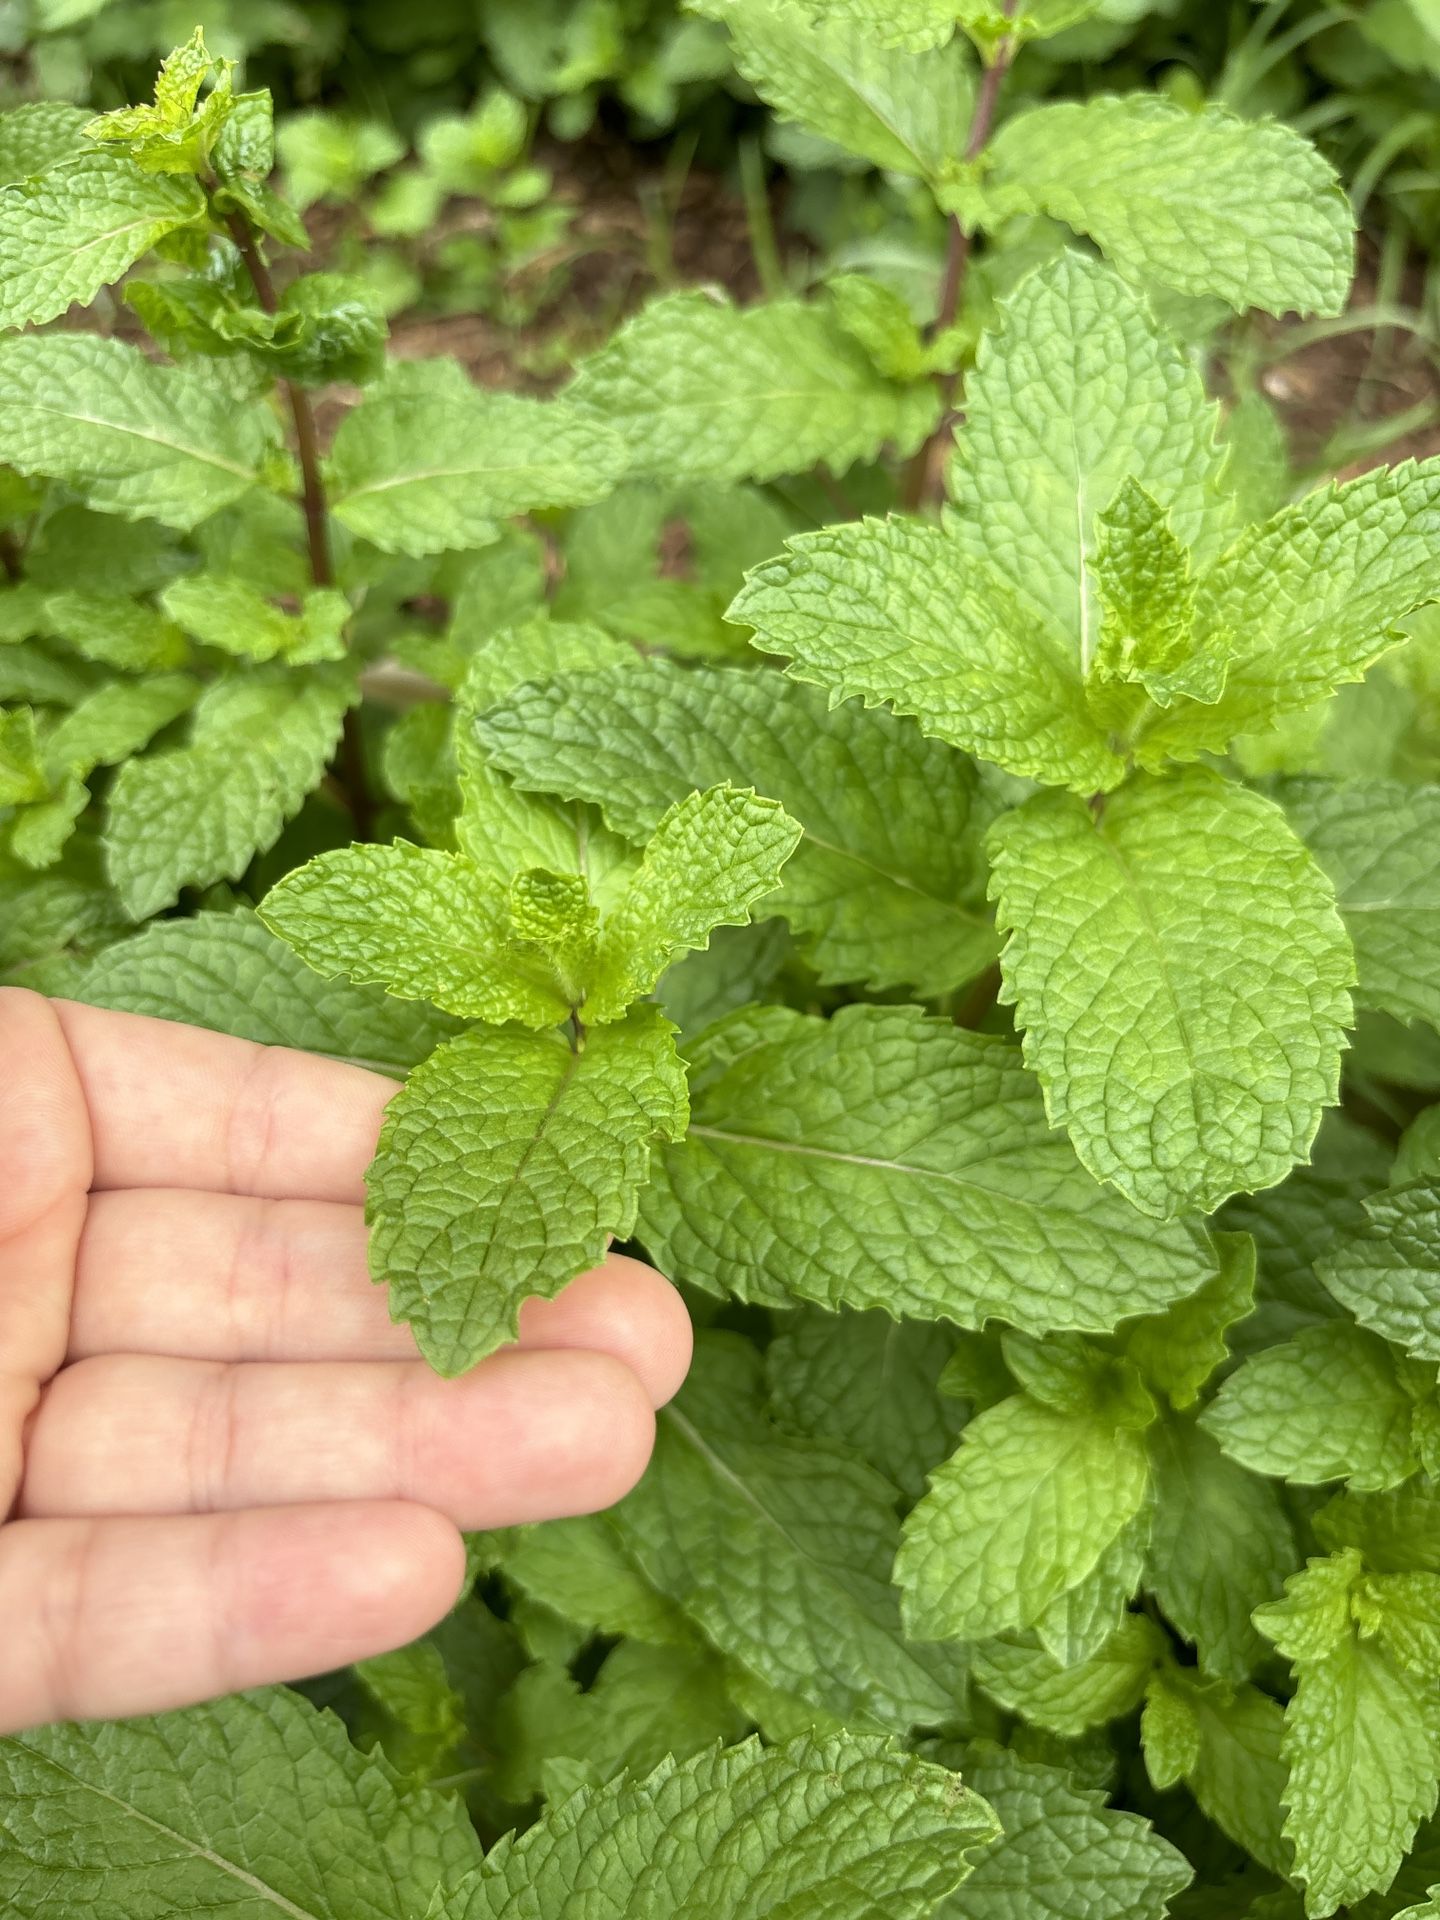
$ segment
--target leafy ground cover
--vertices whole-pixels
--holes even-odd
[[[1428,401],[1373,426],[1358,408],[1295,452],[1267,396],[1289,347],[1362,340],[1371,387],[1422,364],[1379,337],[1424,321],[1384,293],[1395,247],[1371,241],[1372,311],[1351,316],[1355,209],[1330,159],[1261,83],[1338,23],[1275,47],[1281,8],[1229,26],[1220,101],[1137,83],[1138,9],[1076,0],[701,0],[661,25],[702,27],[728,131],[760,159],[743,199],[755,299],[688,285],[663,247],[558,385],[575,333],[501,392],[450,357],[393,352],[393,282],[345,270],[357,231],[421,240],[457,197],[521,219],[550,206],[518,81],[356,166],[312,113],[276,136],[272,101],[196,35],[171,54],[143,106],[24,100],[0,120],[0,978],[387,1067],[399,1081],[368,1181],[372,1271],[436,1370],[460,1374],[513,1337],[519,1307],[630,1240],[684,1287],[703,1336],[644,1483],[611,1514],[473,1538],[463,1601],[420,1643],[323,1680],[146,1721],[0,1740],[0,1889],[10,1913],[395,1915],[942,1915],[951,1920],[1433,1915],[1440,1910],[1440,1126],[1440,459],[1370,464]],[[353,202],[389,174],[316,264],[296,203]],[[1423,74],[1427,14],[1396,6],[1385,58]],[[417,268],[405,299],[459,299]]]

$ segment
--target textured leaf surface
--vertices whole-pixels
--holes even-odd
[[[846,1734],[804,1737],[764,1750],[757,1742],[664,1764],[645,1780],[580,1791],[519,1837],[508,1837],[492,1849],[453,1920],[587,1920],[597,1909],[671,1920],[711,1913],[746,1920],[784,1913],[785,1920],[864,1920],[881,1908],[896,1920],[924,1920],[967,1870],[967,1855],[992,1841],[999,1827],[986,1803],[944,1769],[899,1752],[882,1739]]]
[[[579,1272],[602,1259],[609,1235],[627,1236],[655,1134],[678,1135],[685,1122],[685,1081],[668,1025],[653,1007],[640,1007],[623,1021],[593,1030],[582,1053],[573,1053],[557,1036],[477,1028],[446,1044],[422,1064],[388,1108],[367,1185],[371,1272],[389,1285],[392,1317],[409,1321],[422,1352],[441,1373],[458,1374],[515,1335],[520,1304],[529,1296],[552,1297]]]
[[[1187,1670],[1170,1667],[1154,1680],[1143,1726],[1147,1764],[1158,1785],[1168,1784],[1181,1772],[1203,1810],[1233,1840],[1274,1873],[1287,1877],[1294,1862],[1283,1833],[1282,1799],[1288,1772],[1280,1753],[1284,1721],[1281,1705],[1254,1687],[1203,1681]],[[1179,1735],[1188,1750],[1180,1767],[1157,1768],[1154,1731],[1159,1713],[1180,1716]]]
[[[1198,1287],[1214,1270],[1214,1252],[1186,1222],[1157,1228],[1093,1182],[1047,1123],[1037,1091],[1012,1044],[925,1019],[917,1009],[855,1006],[824,1022],[779,1008],[735,1016],[690,1053],[696,1110],[686,1142],[659,1153],[641,1207],[641,1237],[667,1271],[759,1304],[843,1304],[979,1327],[991,1316],[1039,1332],[1062,1326],[1105,1330],[1127,1315],[1158,1309]]]
[[[500,1556],[506,1581],[585,1630],[635,1640],[651,1646],[693,1646],[699,1637],[679,1609],[646,1579],[609,1514],[555,1520],[521,1531]]]
[[[195,179],[145,172],[124,156],[91,149],[59,162],[41,175],[0,189],[0,228],[8,239],[4,262],[0,267],[0,326],[17,327],[56,319],[73,303],[88,304],[100,287],[116,280],[158,240],[203,214],[205,199]]]
[[[17,1920],[68,1909],[104,1920],[157,1920],[167,1912],[223,1913],[235,1920],[414,1920],[438,1884],[457,1881],[478,1863],[479,1847],[460,1803],[420,1793],[402,1797],[388,1768],[351,1747],[338,1720],[282,1689],[239,1695],[185,1712],[112,1724],[50,1727],[0,1741],[0,1897]]]
[[[498,536],[498,520],[539,507],[571,505],[601,498],[619,477],[625,458],[618,441],[564,405],[511,394],[489,393],[473,386],[455,363],[443,360],[398,367],[341,422],[327,463],[331,507],[344,525],[385,551],[421,555],[484,544]]]
[[[1280,796],[1293,823],[1335,885],[1340,911],[1355,948],[1358,974],[1357,1002],[1406,1020],[1421,1019],[1440,1026],[1440,985],[1435,974],[1435,954],[1440,945],[1440,786],[1407,787],[1393,782],[1330,783],[1306,781],[1286,784]]]
[[[1153,1217],[1214,1208],[1232,1192],[1274,1184],[1306,1155],[1325,1106],[1335,1100],[1354,962],[1330,885],[1271,802],[1207,773],[1194,772],[1163,782],[1143,782],[1110,799],[1098,821],[1078,800],[1043,795],[998,821],[990,833],[999,921],[1013,932],[1002,956],[1004,992],[1025,1031],[1026,1060],[1041,1077],[1051,1120],[1066,1127],[1083,1163]]]
[[[97,766],[116,764],[142,749],[158,733],[193,704],[201,690],[200,683],[187,674],[167,674],[135,682],[115,681],[100,687],[79,703],[57,723],[44,742],[47,766],[86,776]]]
[[[622,1534],[650,1580],[684,1610],[720,1650],[770,1686],[798,1696],[812,1711],[898,1730],[953,1718],[963,1705],[964,1669],[960,1660],[908,1643],[901,1629],[899,1602],[889,1576],[900,1534],[893,1487],[846,1446],[783,1436],[763,1419],[758,1357],[729,1338],[702,1339],[691,1381],[660,1418],[655,1458],[645,1479],[616,1512]]]
[[[1008,122],[990,149],[994,173],[987,184],[1007,209],[1022,206],[1049,214],[1087,234],[1128,274],[1153,279],[1191,296],[1217,295],[1234,307],[1336,315],[1343,308],[1353,272],[1354,222],[1347,199],[1332,168],[1309,141],[1283,124],[1239,118],[1213,105],[1194,113],[1177,103],[1137,94],[1041,106]]]
[[[1062,1414],[1026,1395],[1017,1395],[978,1415],[968,1425],[957,1453],[931,1475],[929,1490],[906,1521],[894,1576],[904,1592],[908,1630],[928,1639],[981,1639],[1033,1626],[1053,1602],[1080,1584],[1139,1510],[1147,1493],[1148,1473],[1143,1442],[1133,1430],[1117,1429],[1096,1414]]]
[[[175,901],[182,887],[239,878],[255,853],[268,848],[320,778],[339,737],[344,712],[356,695],[349,676],[336,673],[299,674],[260,669],[213,686],[196,707],[187,744],[126,763],[111,790],[105,840],[111,880],[134,918],[147,916]]]
[[[1166,1647],[1164,1632],[1147,1616],[1126,1612],[1115,1632],[1088,1658],[1068,1666],[1061,1665],[1031,1635],[1002,1637],[979,1643],[972,1650],[972,1676],[997,1702],[1036,1726],[1070,1738],[1131,1712],[1139,1703],[1156,1662]]]
[[[1107,1807],[1104,1794],[1079,1786],[1068,1773],[981,1742],[968,1749],[965,1778],[983,1795],[1002,1824],[1002,1839],[979,1856],[967,1881],[939,1910],[939,1920],[1079,1920],[1161,1920],[1170,1902],[1190,1881],[1187,1861],[1141,1817]]]
[[[86,110],[61,101],[30,101],[0,114],[0,185],[8,185],[42,172],[83,147],[82,130],[90,116]]]
[[[134,519],[149,517],[186,530],[238,499],[254,485],[274,434],[267,413],[239,407],[197,372],[154,364],[133,346],[87,335],[59,333],[0,341],[0,458],[24,473],[54,477],[72,485],[94,509]]]
[[[964,151],[974,101],[970,63],[960,43],[913,53],[882,45],[871,24],[833,18],[829,10],[761,0],[690,0],[691,9],[723,22],[730,31],[738,71],[779,114],[887,170],[933,178]]]
[[[517,692],[477,720],[477,735],[493,762],[524,785],[599,804],[610,826],[636,840],[645,838],[669,806],[691,789],[727,782],[775,797],[802,829],[802,838],[768,907],[809,940],[808,955],[824,980],[862,980],[874,987],[913,981],[924,994],[945,991],[971,978],[994,956],[994,936],[983,901],[982,807],[974,770],[960,754],[882,716],[849,705],[829,711],[822,695],[751,671],[650,663],[576,674]]]
[[[1431,1177],[1376,1195],[1364,1204],[1368,1219],[1363,1229],[1339,1246],[1320,1265],[1317,1272],[1327,1288],[1364,1325],[1422,1361],[1440,1361],[1440,1183]]]
[[[1101,532],[1092,567],[1102,615],[1099,639],[1091,662],[1092,702],[1107,723],[1114,707],[1117,720],[1122,710],[1112,694],[1107,701],[1104,690],[1115,683],[1139,684],[1158,705],[1168,705],[1178,691],[1213,700],[1223,684],[1223,663],[1207,661],[1198,675],[1185,672],[1191,650],[1195,587],[1188,555],[1173,532],[1167,514],[1131,475],[1099,520]]]
[[[89,1004],[191,1024],[272,1045],[281,1045],[355,1062],[399,1078],[456,1030],[453,1020],[426,1007],[403,1004],[374,989],[320,979],[250,911],[242,910],[153,923],[133,938],[109,947],[89,962],[68,995]]]
[[[1359,1490],[1380,1490],[1397,1484],[1417,1469],[1411,1426],[1417,1397],[1425,1389],[1424,1372],[1394,1353],[1384,1340],[1344,1320],[1302,1329],[1291,1342],[1256,1353],[1227,1381],[1201,1421],[1228,1455],[1255,1472],[1311,1485],[1345,1477]]]
[[[1229,1356],[1226,1335],[1231,1326],[1245,1319],[1253,1309],[1256,1268],[1255,1244],[1248,1235],[1215,1232],[1213,1239],[1220,1264],[1217,1274],[1195,1293],[1177,1302],[1162,1315],[1141,1319],[1129,1333],[1125,1351],[1150,1385],[1166,1395],[1178,1410],[1192,1406],[1210,1377]]]
[[[655,301],[621,329],[612,341],[582,364],[565,398],[624,439],[631,477],[665,481],[769,479],[824,463],[840,472],[892,441],[902,454],[917,445],[933,424],[938,402],[929,383],[905,386],[886,380],[825,309],[782,300],[744,311],[702,293],[680,293]]]

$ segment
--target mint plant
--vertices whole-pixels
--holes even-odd
[[[1298,485],[1261,399],[1216,396],[1230,313],[1337,315],[1349,290],[1354,226],[1335,173],[1293,128],[1131,91],[1036,95],[1026,75],[1065,73],[1065,37],[1120,17],[1104,0],[693,0],[792,139],[920,195],[947,238],[919,308],[894,277],[845,269],[748,307],[702,287],[650,299],[548,399],[480,390],[455,361],[388,359],[385,320],[365,283],[299,262],[307,231],[272,183],[271,105],[194,37],[165,62],[151,103],[98,116],[39,102],[0,115],[0,566],[0,978],[361,1062],[397,1079],[368,1181],[371,1271],[433,1368],[457,1375],[514,1338],[519,1310],[630,1242],[684,1287],[702,1336],[644,1482],[611,1514],[472,1538],[465,1596],[424,1640],[335,1677],[119,1727],[54,1728],[0,1742],[0,1895],[15,1915],[215,1907],[456,1919],[607,1912],[1184,1920],[1435,1914],[1440,1756],[1440,1018],[1437,739],[1440,460]]]

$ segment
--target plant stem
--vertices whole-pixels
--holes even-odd
[[[316,425],[307,393],[295,381],[282,381],[291,414],[302,481],[302,499],[311,577],[316,588],[334,587],[335,579]],[[345,714],[338,757],[344,789],[358,840],[373,838],[374,806],[366,776],[363,745],[357,708],[349,708]],[[279,307],[275,288],[248,221],[238,209],[226,216],[226,226],[243,260],[263,311],[273,315]]]
[[[910,463],[902,492],[902,503],[912,511],[942,495],[943,451],[953,429],[954,406],[959,384],[958,371],[944,375],[939,382],[942,405],[940,420]],[[1014,56],[1013,40],[1007,38],[998,44],[981,80],[963,158],[967,164],[980,158],[991,136],[1001,90]],[[954,213],[949,218],[949,240],[939,308],[930,336],[933,341],[953,326],[962,307],[972,249],[972,236]],[[1001,0],[1004,17],[1012,19],[1018,7],[1018,0]]]

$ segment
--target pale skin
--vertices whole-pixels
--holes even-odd
[[[341,1665],[411,1641],[451,1608],[463,1578],[461,1531],[602,1509],[625,1494],[648,1462],[656,1410],[679,1387],[690,1358],[690,1327],[678,1295],[652,1268],[615,1254],[552,1301],[527,1301],[517,1344],[451,1382],[432,1374],[366,1272],[362,1180],[394,1082],[358,1068],[171,1024],[0,989],[0,1516],[0,1733],[58,1721],[151,1713]]]

